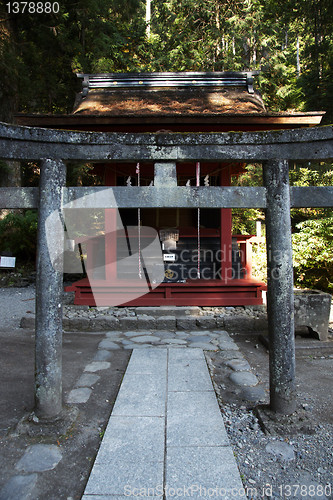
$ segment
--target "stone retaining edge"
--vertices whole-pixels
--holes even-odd
[[[200,330],[223,329],[233,333],[242,332],[267,331],[268,328],[267,319],[263,318],[254,318],[247,315],[235,315],[215,318],[210,316],[201,316],[197,317],[191,316],[182,316],[178,317],[172,316],[165,316],[157,318],[149,317],[124,317],[119,319],[112,317],[102,316],[99,318],[81,318],[63,319],[63,330],[68,332],[73,331],[82,331],[95,332],[99,331],[152,330]],[[31,329],[35,328],[35,316],[23,316],[20,323],[20,328]]]

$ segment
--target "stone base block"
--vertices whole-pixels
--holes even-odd
[[[119,319],[119,328],[122,330],[137,330],[138,328],[138,321],[137,317],[124,317]]]
[[[160,316],[162,317],[156,319],[156,323],[158,331],[159,330],[175,330],[176,326],[176,320],[175,316]]]
[[[147,315],[156,317],[176,315],[174,316],[194,316],[198,314],[201,308],[197,306],[160,306],[156,307],[152,306],[145,306],[147,307],[141,306],[136,308],[136,313],[139,317],[139,315]]]
[[[93,319],[89,322],[90,324],[90,331],[100,331],[111,330],[111,331],[120,329],[119,328],[119,321],[117,318],[106,316],[101,316],[101,317],[94,319]]]
[[[156,329],[156,318],[152,316],[144,315],[138,315],[137,318],[137,326],[138,330],[149,330]]]
[[[177,329],[182,330],[192,330],[197,328],[196,321],[197,318],[196,317],[186,316],[182,316],[184,317],[179,317],[176,319],[176,323]]]
[[[295,290],[294,293],[295,321],[295,329],[300,328],[305,326],[309,328],[317,334],[320,340],[326,341],[328,338],[328,332],[331,304],[332,298],[330,294],[322,292],[318,290]]]
[[[254,326],[255,320],[247,315],[242,315],[244,316],[238,315],[240,316],[225,316],[224,319],[224,328],[229,332],[236,332],[234,333],[243,332],[251,332],[254,330]]]
[[[216,318],[209,316],[200,316],[200,317],[196,319],[196,323],[199,329],[215,329],[217,325]]]

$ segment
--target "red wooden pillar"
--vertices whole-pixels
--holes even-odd
[[[232,210],[221,208],[221,225],[220,234],[221,256],[221,274],[222,280],[227,280],[232,278]],[[231,182],[231,170],[229,166],[224,167],[226,168],[222,168],[220,175],[220,186],[230,186]]]
[[[248,279],[252,279],[252,243],[248,240],[246,240],[246,263],[245,267],[246,271],[246,275],[245,278]]]
[[[117,279],[117,209],[105,209],[105,278],[107,282],[115,282]],[[106,164],[105,177],[105,186],[116,186],[116,173],[114,167]]]
[[[241,241],[240,245],[241,263],[242,270],[245,272],[244,278],[247,279],[252,279],[252,244],[247,237],[245,240]]]

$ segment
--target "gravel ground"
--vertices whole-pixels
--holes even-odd
[[[318,426],[314,435],[296,435],[292,437],[273,437],[264,433],[261,429],[257,419],[252,412],[235,405],[223,405],[223,414],[228,435],[231,442],[245,488],[247,489],[249,498],[324,498],[333,498],[332,494],[333,480],[332,472],[333,468],[333,447],[332,436],[333,426],[328,424]]]
[[[333,357],[333,340],[331,335],[330,341],[323,348],[319,348],[320,342],[310,339],[296,338],[296,381],[299,412],[305,418],[303,427],[308,427],[312,435],[301,431],[295,432],[287,424],[282,435],[265,433],[261,427],[255,413],[256,401],[250,402],[244,399],[239,389],[229,381],[230,368],[226,367],[223,358],[223,353],[208,353],[208,361],[227,431],[248,497],[253,499],[266,498],[280,499],[284,498],[313,499],[333,498],[333,402],[331,397],[332,391]],[[258,377],[266,394],[264,403],[269,404],[268,352],[260,343],[257,335],[231,335],[252,367],[252,372]]]
[[[27,287],[16,287],[0,288],[0,308],[1,312],[0,328],[12,328],[17,329],[20,325],[20,321],[22,317],[35,311],[35,304],[34,300],[35,296],[35,285],[30,285]]]

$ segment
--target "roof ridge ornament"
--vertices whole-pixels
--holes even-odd
[[[205,88],[209,87],[218,88],[241,87],[245,89],[250,93],[254,93],[253,85],[254,77],[258,75],[260,71],[254,71],[238,72],[229,71],[225,72],[177,72],[125,73],[113,73],[91,74],[78,73],[77,77],[83,79],[82,86],[82,92],[83,96],[87,95],[90,89],[96,89],[105,88],[109,89],[120,88],[182,88],[180,87]]]

